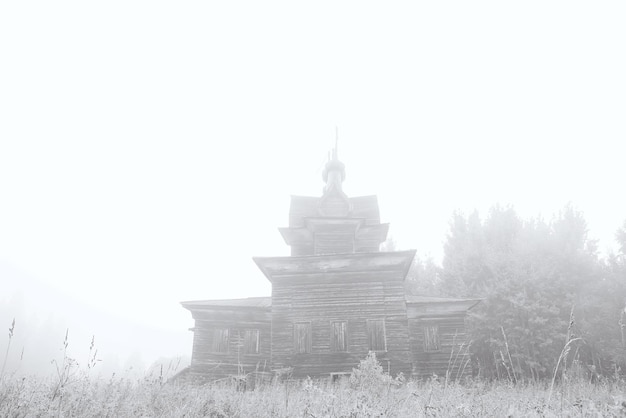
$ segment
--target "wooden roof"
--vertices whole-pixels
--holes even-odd
[[[386,252],[352,253],[279,257],[254,257],[253,259],[264,274],[271,282],[282,278],[293,280],[300,278],[308,280],[314,277],[348,275],[359,277],[366,277],[362,273],[366,273],[375,279],[383,272],[396,272],[392,275],[385,274],[394,280],[404,280],[415,254],[415,250],[408,251]]]
[[[189,310],[212,309],[218,308],[231,309],[247,308],[258,309],[270,309],[272,302],[271,297],[248,297],[250,298],[232,299],[206,300],[189,301],[181,302],[182,306]],[[406,301],[408,305],[435,304],[443,304],[451,307],[455,307],[459,310],[469,310],[479,303],[481,299],[464,299],[446,298],[422,296],[406,295]]]
[[[269,309],[271,306],[271,297],[248,297],[250,298],[234,299],[208,300],[189,301],[181,302],[181,305],[188,310],[208,309],[220,308],[229,309],[238,308]]]
[[[481,301],[480,299],[465,299],[445,298],[421,296],[406,295],[407,311],[407,315],[409,319],[415,318],[436,316],[445,315],[464,315],[467,311],[471,309]]]
[[[454,303],[458,304],[460,303],[464,304],[468,304],[472,307],[481,301],[481,299],[466,299],[450,298],[436,297],[413,295],[406,295],[406,299],[407,303],[412,303],[416,304],[423,303]]]

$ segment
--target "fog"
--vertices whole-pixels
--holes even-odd
[[[176,365],[181,369],[188,364],[191,344],[191,332],[184,328],[178,329],[138,322],[95,307],[82,300],[74,298],[46,283],[2,265],[0,269],[6,290],[0,298],[0,319],[3,325],[12,326],[13,330],[7,370],[18,375],[27,375],[31,374],[48,375],[57,370],[54,361],[61,365],[64,356],[74,360],[84,369],[95,359],[94,373],[106,376],[115,373],[128,376],[142,376],[157,364]],[[141,310],[141,300],[136,308]],[[2,346],[6,351],[6,340]]]
[[[70,355],[86,365],[93,335],[100,360],[96,369],[108,373],[147,368],[157,360],[191,356],[193,320],[180,301],[270,295],[271,288],[250,257],[289,254],[276,228],[287,224],[290,194],[321,196],[321,171],[338,130],[340,159],[347,165],[344,189],[349,196],[377,194],[383,219],[400,249],[415,248],[419,256],[440,261],[451,215],[455,210],[487,212],[493,204],[512,205],[521,216],[550,218],[569,203],[584,214],[591,236],[605,255],[616,249],[614,235],[626,218],[623,159],[626,103],[625,6],[621,2],[586,4],[531,2],[516,5],[491,2],[375,5],[326,2],[304,5],[276,2],[162,4],[112,1],[105,4],[4,2],[0,7],[0,328],[8,329],[15,317],[15,329],[9,352],[11,371],[53,373],[52,359],[61,355],[67,329]],[[0,334],[0,354],[7,350],[6,334]]]

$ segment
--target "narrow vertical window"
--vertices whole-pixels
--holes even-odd
[[[432,352],[440,350],[440,344],[439,329],[438,325],[428,325],[424,327],[424,352]]]
[[[228,353],[229,335],[229,329],[216,329],[218,328],[212,330],[211,335],[211,351],[215,353]]]
[[[245,330],[243,333],[243,354],[259,354],[259,329],[252,329],[250,330]]]
[[[294,349],[295,353],[311,353],[311,326],[310,322],[299,322],[294,324]]]
[[[369,351],[386,351],[386,342],[385,327],[385,323],[384,319],[375,319],[367,321]]]
[[[347,322],[343,321],[337,321],[331,323],[331,342],[330,346],[332,352],[348,352],[347,335]]]

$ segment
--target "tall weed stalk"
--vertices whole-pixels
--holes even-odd
[[[2,368],[0,371],[0,382],[4,377],[4,376],[6,365],[8,361],[8,357],[10,349],[12,339],[14,334],[15,324],[15,319],[14,317],[10,328],[9,329],[9,337],[6,350],[4,357]]]

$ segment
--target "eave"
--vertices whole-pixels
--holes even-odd
[[[481,299],[461,299],[449,298],[427,297],[408,295],[406,297],[407,313],[409,317],[428,316],[431,311],[435,311],[439,314],[443,313],[454,314],[465,314],[483,300]]]
[[[183,307],[189,311],[210,310],[271,310],[271,297],[249,297],[251,298],[235,299],[203,300],[189,301],[180,302]]]
[[[401,280],[405,279],[415,255],[415,250],[408,251],[338,254],[303,256],[277,257],[253,257],[254,261],[270,282],[287,277],[291,278],[319,274],[355,274],[361,272],[389,271],[396,272],[395,276]]]

